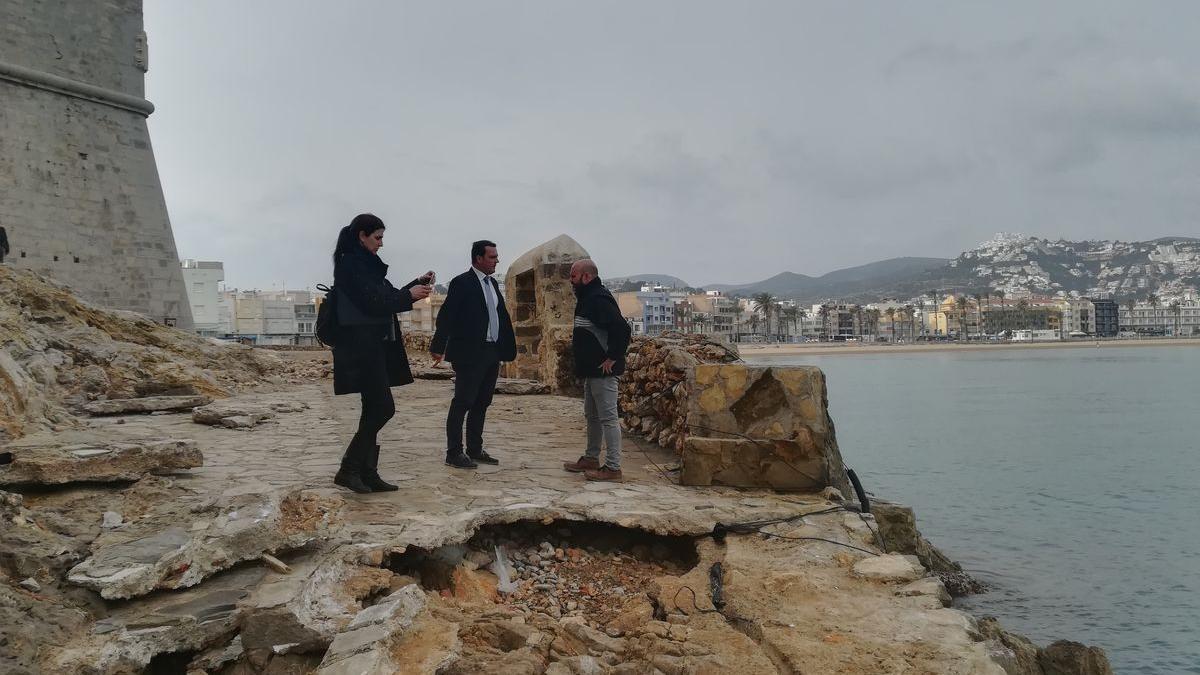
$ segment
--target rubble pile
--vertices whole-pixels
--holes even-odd
[[[402,644],[427,646],[393,668],[420,662],[442,664],[436,672],[457,675],[483,672],[568,674],[573,673],[716,672],[773,672],[770,659],[708,604],[707,574],[691,538],[654,536],[640,531],[595,523],[552,521],[548,526],[534,521],[487,527],[465,544],[451,545],[431,551],[411,550],[390,562],[399,583],[418,581],[429,593],[425,631],[415,624]],[[434,634],[427,627],[440,622],[441,632]],[[699,588],[698,601],[687,592]],[[401,651],[394,641],[392,655]]]
[[[741,359],[731,348],[698,335],[667,333],[657,337],[634,337],[628,351],[625,375],[620,379],[619,400],[623,426],[628,431],[641,434],[649,441],[682,453],[687,435],[687,379],[689,370],[700,363],[731,363]]]
[[[209,339],[162,325],[135,313],[101,309],[78,299],[69,289],[32,272],[0,266],[0,440],[15,438],[38,429],[77,426],[75,411],[86,404],[104,399],[133,399],[151,396],[225,396],[239,388],[274,380],[281,383],[306,377],[305,367],[286,362],[274,353]]]
[[[603,628],[619,614],[625,602],[639,598],[647,602],[646,594],[653,591],[654,578],[668,574],[679,575],[695,564],[695,552],[687,539],[659,537],[595,524],[573,523],[547,527],[530,524],[520,527],[489,531],[476,536],[468,546],[466,560],[498,573],[497,550],[504,556],[512,585],[501,600],[524,614],[540,612],[556,618],[576,616],[594,628]]]

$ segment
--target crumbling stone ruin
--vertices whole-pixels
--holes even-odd
[[[575,304],[574,292],[569,280],[571,263],[590,256],[579,244],[564,234],[534,248],[522,255],[509,266],[505,279],[506,304],[512,317],[517,345],[517,359],[505,365],[503,374],[507,377],[538,380],[548,385],[556,392],[576,394],[581,391],[576,381],[570,348]]]

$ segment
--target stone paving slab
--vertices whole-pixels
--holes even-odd
[[[114,415],[144,413],[163,411],[179,411],[188,410],[211,403],[212,398],[202,395],[191,395],[189,396],[151,396],[129,399],[116,399],[100,400],[87,403],[82,406],[84,411],[92,415]]]
[[[196,442],[182,439],[166,439],[152,434],[135,439],[125,437],[98,439],[93,433],[76,432],[29,437],[3,447],[4,453],[11,453],[12,462],[0,466],[0,486],[33,484],[44,485],[62,485],[78,482],[112,482],[135,481],[149,474],[166,475],[201,466],[204,460]]]

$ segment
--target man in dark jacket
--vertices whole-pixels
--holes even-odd
[[[9,243],[5,229],[0,225],[0,262],[1,264],[10,251]]]
[[[516,356],[515,337],[510,317],[497,283],[492,277],[499,259],[495,242],[483,240],[472,243],[472,267],[449,282],[446,298],[436,319],[436,331],[429,347],[436,366],[444,359],[451,362],[456,376],[453,398],[447,416],[447,449],[446,464],[455,468],[474,469],[479,463],[498,464],[498,460],[484,450],[482,437],[487,409],[492,400],[501,362],[514,360]],[[464,454],[463,437],[464,418],[466,422],[466,445]]]
[[[593,261],[585,259],[574,262],[569,277],[577,296],[572,342],[576,373],[584,383],[584,411],[587,424],[587,444],[584,456],[573,462],[564,463],[564,469],[571,472],[584,472],[588,480],[621,480],[621,432],[618,415],[618,378],[624,372],[626,352],[631,338],[631,328],[621,313],[617,301],[599,279],[597,267]],[[605,462],[601,466],[599,459],[602,440],[606,448]]]

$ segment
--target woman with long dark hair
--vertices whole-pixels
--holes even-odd
[[[379,447],[376,435],[396,412],[390,388],[413,382],[396,313],[411,310],[414,302],[429,296],[434,275],[431,271],[397,290],[386,278],[388,267],[376,254],[383,244],[385,224],[374,214],[360,214],[340,231],[334,254],[334,291],[337,295],[338,335],[333,349],[335,394],[360,393],[362,401],[362,411],[357,431],[347,447],[334,482],[355,492],[392,491],[398,488],[382,480],[378,472]]]

